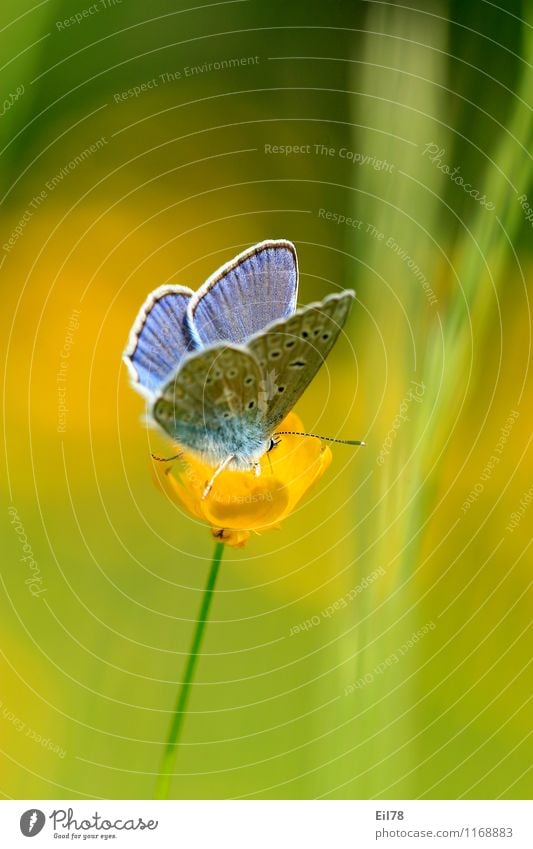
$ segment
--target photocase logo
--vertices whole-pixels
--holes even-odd
[[[32,837],[38,834],[44,826],[46,820],[45,815],[40,809],[30,809],[23,813],[20,819],[20,828],[23,835],[28,837]]]

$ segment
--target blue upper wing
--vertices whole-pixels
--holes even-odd
[[[270,240],[258,244],[239,255],[212,275],[191,298],[188,305],[186,320],[191,337],[198,347],[221,341],[226,341],[239,344],[275,320],[287,317],[294,312],[296,305],[298,278],[298,270],[296,252],[291,242],[284,240]]]
[[[132,328],[128,345],[124,353],[124,358],[134,382],[141,391],[156,392],[176,369],[184,354],[196,347],[189,334],[185,320],[185,314],[193,291],[185,287],[174,285],[164,285],[152,292],[141,309]]]

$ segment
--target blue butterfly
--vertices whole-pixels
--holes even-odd
[[[268,240],[251,247],[217,270],[196,292],[179,285],[163,285],[152,292],[137,315],[124,356],[135,388],[147,398],[151,418],[177,443],[196,454],[216,470],[213,480],[222,469],[254,469],[259,474],[259,459],[275,445],[274,432],[305,390],[331,350],[345,322],[355,294],[349,289],[297,310],[298,266],[295,246],[287,240]]]

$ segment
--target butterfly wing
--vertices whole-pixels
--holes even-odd
[[[258,364],[252,353],[236,346],[219,345],[209,349],[190,355],[157,396],[152,407],[152,415],[162,428],[179,444],[201,455],[210,465],[215,466],[234,454],[234,468],[245,468],[266,450],[268,437],[259,403],[262,375]]]
[[[298,277],[297,259],[294,245],[286,240],[269,240],[258,244],[238,256],[215,272],[192,297],[188,305],[187,320],[190,332],[198,347],[222,341],[239,344],[275,320],[293,314],[296,304]]]
[[[262,401],[266,409],[266,424],[269,435],[293,407],[319,369],[335,343],[348,315],[355,293],[349,289],[340,294],[329,295],[320,302],[310,304],[287,319],[276,322],[248,341],[247,348],[253,353],[264,375],[264,385],[266,396]]]
[[[164,285],[152,292],[142,307],[132,328],[127,348],[124,353],[124,359],[136,388],[147,393],[155,392],[176,369],[184,355],[194,347],[184,320],[188,303],[193,294],[192,290],[182,286]]]

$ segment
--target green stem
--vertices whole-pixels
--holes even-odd
[[[215,547],[212,561],[189,653],[183,681],[179,691],[174,714],[156,785],[155,799],[168,799],[172,776],[180,734],[185,719],[190,687],[194,674],[208,617],[209,610],[224,548],[224,542],[218,542]]]

